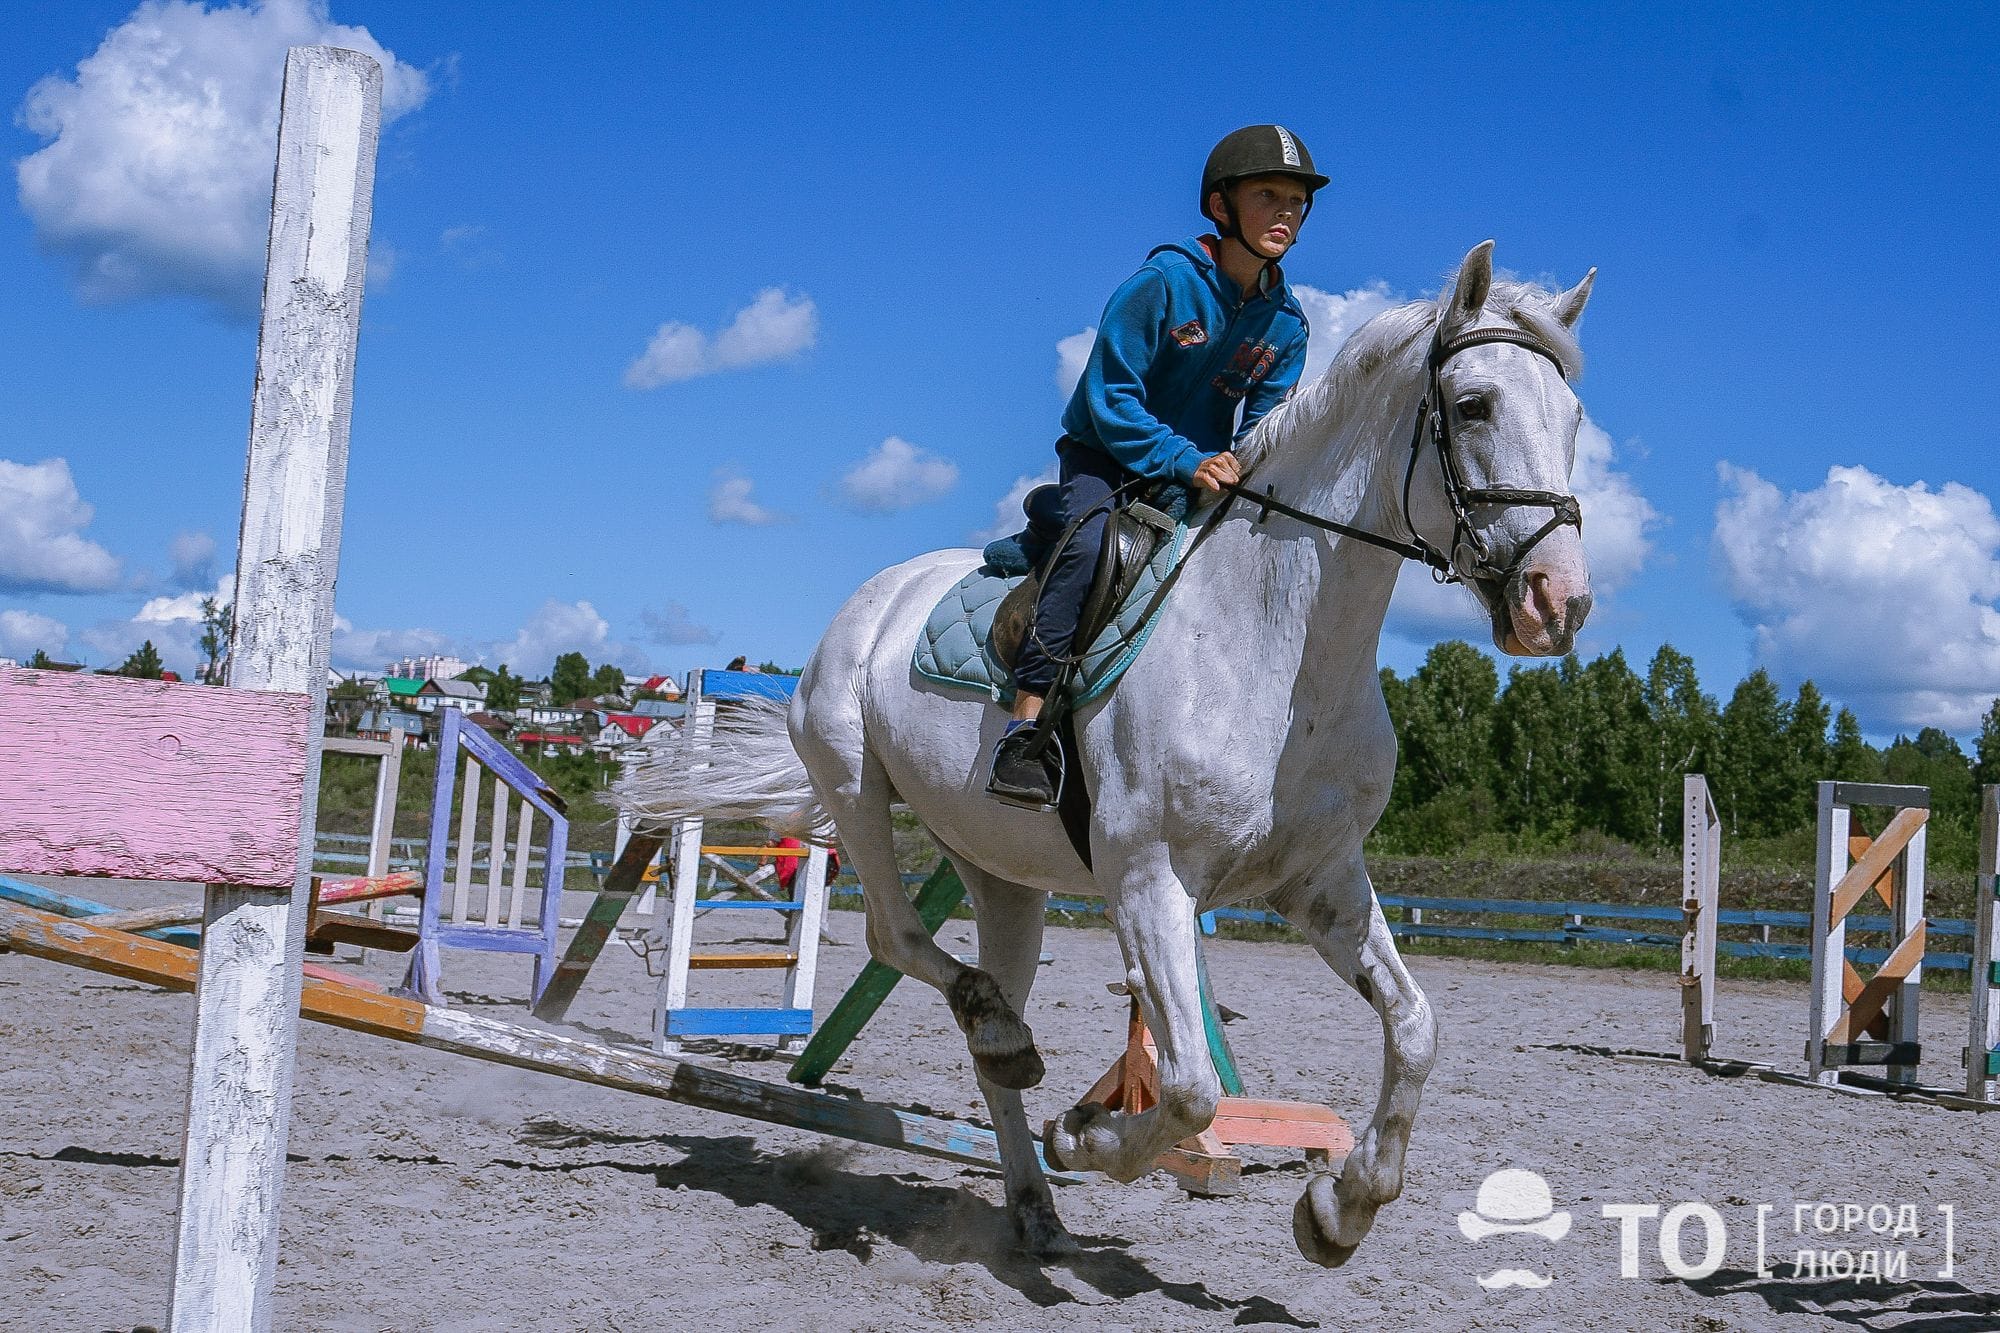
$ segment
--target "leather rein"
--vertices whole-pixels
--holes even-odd
[[[1449,359],[1474,346],[1505,343],[1525,348],[1544,358],[1566,379],[1560,358],[1546,344],[1524,331],[1497,327],[1476,329],[1448,341],[1434,334],[1427,359],[1428,384],[1418,408],[1411,438],[1402,497],[1407,540],[1391,537],[1303,511],[1276,499],[1271,487],[1258,494],[1234,483],[1227,486],[1229,494],[1259,508],[1259,523],[1275,512],[1308,525],[1354,539],[1427,565],[1438,583],[1462,583],[1467,576],[1505,584],[1512,579],[1536,544],[1563,526],[1582,527],[1581,507],[1573,494],[1511,487],[1467,487],[1452,452],[1448,412],[1443,400],[1441,373]],[[1418,532],[1410,518],[1410,498],[1415,472],[1427,438],[1435,446],[1446,495],[1455,519],[1450,552],[1441,551]],[[1516,549],[1512,559],[1504,567],[1495,562],[1471,520],[1470,509],[1483,505],[1550,508],[1552,517]],[[1470,570],[1462,574],[1453,558],[1462,546],[1471,553]]]

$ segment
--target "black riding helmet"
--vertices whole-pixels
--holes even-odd
[[[1313,192],[1329,183],[1329,178],[1316,172],[1311,155],[1301,140],[1280,125],[1262,124],[1236,130],[1219,141],[1209,155],[1203,171],[1198,210],[1207,218],[1207,198],[1216,191],[1222,191],[1225,219],[1219,222],[1223,238],[1243,243],[1228,187],[1238,181],[1264,175],[1281,175],[1300,180],[1307,188],[1307,200],[1301,221],[1310,211]]]

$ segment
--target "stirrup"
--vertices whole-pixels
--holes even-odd
[[[1014,807],[1041,813],[1051,813],[1059,810],[1066,777],[1066,757],[1058,737],[1051,733],[1041,751],[1040,757],[1044,773],[1051,778],[1052,797],[1047,803],[1030,796],[1016,794],[1015,790],[996,786],[997,775],[989,764],[989,779],[984,791],[989,797]],[[1010,737],[1003,735],[994,747],[993,761],[997,763],[999,747]]]

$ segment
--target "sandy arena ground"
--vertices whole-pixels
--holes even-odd
[[[1166,1177],[1060,1187],[1057,1206],[1085,1248],[1076,1260],[1043,1268],[1011,1254],[996,1173],[834,1141],[307,1024],[301,1047],[278,1287],[281,1328],[320,1330],[513,1330],[1074,1328],[1713,1329],[2000,1329],[2000,1208],[1992,1191],[2000,1119],[1541,1049],[1548,1042],[1665,1049],[1677,1042],[1678,1014],[1669,975],[1423,959],[1414,965],[1444,1023],[1444,1045],[1417,1125],[1406,1188],[1345,1270],[1314,1269],[1294,1252],[1289,1217],[1307,1171],[1281,1153],[1255,1153],[1240,1198],[1192,1200]],[[114,1330],[164,1322],[192,999],[11,953],[0,957],[0,1025],[11,1057],[0,1072],[0,1328]],[[1377,1094],[1381,1040],[1372,1014],[1301,945],[1222,941],[1210,953],[1218,995],[1243,1016],[1227,1029],[1254,1095],[1329,1099],[1360,1128]],[[1122,1042],[1122,1004],[1104,990],[1121,969],[1108,931],[1055,929],[1030,1018],[1050,1072],[1029,1103],[1037,1118],[1063,1109],[1104,1070]],[[936,994],[906,982],[829,1083],[946,1115],[983,1116],[960,1038]],[[1708,1203],[1728,1228],[1721,1269],[1705,1279],[1668,1277],[1650,1221],[1640,1236],[1637,1277],[1621,1279],[1619,1231],[1604,1205]],[[1806,1008],[1802,985],[1724,984],[1721,1052],[1798,1066]],[[1457,1225],[1486,1174],[1506,1166],[1540,1171],[1572,1225],[1559,1242],[1524,1233],[1469,1243]],[[652,991],[635,956],[614,945],[572,1010],[578,1025],[609,1040],[641,1040]],[[454,1004],[519,1021],[529,967],[507,956],[450,953],[445,971]],[[1794,1203],[1913,1204],[1921,1236],[1792,1235]],[[1796,1249],[1903,1247],[1911,1281],[1886,1285],[1791,1275]],[[1966,1032],[1962,997],[1927,995],[1925,1081],[1950,1085]],[[822,1011],[864,962],[858,913],[833,912],[822,964]],[[755,1003],[771,975],[708,976],[701,997]],[[1476,1276],[1521,1267],[1554,1279],[1544,1290],[1485,1291]],[[769,928],[710,915],[702,939],[754,939]],[[1767,1204],[1772,1276],[1756,1274],[1757,1205]],[[1943,1204],[1956,1206],[1954,1270],[1943,1279]],[[1700,1262],[1704,1229],[1693,1220],[1682,1235],[1686,1262]],[[157,888],[97,893],[120,904],[160,900]],[[738,1062],[739,1072],[782,1081],[781,1063]],[[400,965],[380,954],[367,974],[394,982]],[[951,948],[973,948],[969,923],[950,922]]]

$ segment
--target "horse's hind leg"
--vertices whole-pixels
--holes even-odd
[[[1030,1088],[1042,1079],[1045,1070],[1031,1033],[992,976],[980,968],[965,966],[935,944],[903,887],[894,849],[890,807],[895,791],[880,763],[867,751],[858,720],[828,722],[809,713],[804,731],[794,729],[794,739],[822,803],[839,829],[842,845],[861,882],[865,904],[867,941],[873,959],[939,989],[964,1033],[979,1074],[1004,1088]]]
[[[1350,862],[1333,866],[1310,887],[1276,904],[1338,974],[1377,1010],[1385,1032],[1383,1080],[1374,1115],[1336,1178],[1321,1174],[1309,1182],[1294,1211],[1294,1239],[1305,1257],[1330,1268],[1344,1264],[1367,1233],[1380,1207],[1398,1197],[1402,1189],[1405,1157],[1423,1087],[1436,1055],[1437,1022],[1424,994],[1405,968],[1357,853]]]
[[[1038,970],[1048,894],[994,878],[947,849],[970,895],[976,917],[980,968],[993,977],[1007,1002],[1019,1013],[1023,1013]],[[1075,1252],[1076,1246],[1057,1215],[1050,1188],[1036,1151],[1036,1137],[1030,1127],[1019,1090],[999,1085],[982,1074],[978,1080],[994,1124],[1002,1163],[1008,1214],[1021,1244],[1029,1253],[1045,1257]]]

